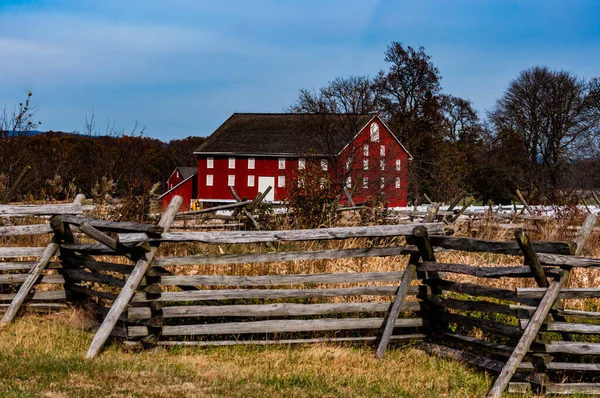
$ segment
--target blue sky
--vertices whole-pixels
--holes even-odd
[[[590,0],[555,1],[425,0],[411,2],[386,0],[254,1],[150,0],[0,1],[0,108],[19,103],[31,89],[43,130],[75,131],[84,129],[86,115],[95,114],[98,127],[102,129],[108,122],[128,132],[136,122],[145,127],[145,135],[166,140],[209,134],[234,112],[278,112],[295,101],[300,88],[318,88],[337,77],[353,75],[374,75],[386,66],[383,53],[390,42],[397,41],[415,47],[424,46],[441,73],[444,92],[470,99],[481,116],[501,96],[507,85],[522,69],[536,65],[572,71],[582,77],[600,76],[600,1]]]

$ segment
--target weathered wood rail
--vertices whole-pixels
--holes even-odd
[[[177,198],[157,225],[100,221],[65,213],[51,218],[52,243],[47,248],[0,247],[0,286],[21,286],[19,292],[1,292],[0,309],[13,307],[11,321],[21,303],[33,309],[63,307],[65,302],[85,305],[98,313],[103,322],[87,352],[90,358],[98,354],[109,336],[123,338],[128,346],[179,345],[212,346],[260,344],[300,344],[320,342],[368,342],[377,344],[376,357],[381,358],[390,342],[423,341],[422,348],[432,354],[457,359],[500,374],[488,396],[497,397],[506,390],[519,391],[528,388],[558,394],[573,393],[600,394],[600,385],[592,383],[600,367],[590,356],[600,355],[600,344],[592,341],[600,332],[600,312],[565,309],[564,300],[600,298],[600,288],[575,289],[563,287],[573,267],[600,268],[600,259],[578,257],[596,222],[591,214],[574,242],[531,242],[521,230],[516,232],[514,241],[501,242],[446,236],[442,223],[279,231],[167,232],[178,206]],[[224,271],[226,265],[352,259],[359,262],[369,257],[383,257],[396,266],[387,271],[242,275]],[[452,251],[472,252],[519,256],[524,260],[521,266],[475,266],[438,260],[435,255]],[[182,244],[241,246],[243,253],[158,257],[159,246]],[[483,279],[511,278],[534,281],[537,286],[508,289],[489,286]],[[98,243],[78,243],[70,229],[75,229]],[[330,242],[345,240],[364,247],[340,248]],[[36,290],[38,285],[57,284],[61,290]],[[187,268],[201,266],[205,273],[189,275]],[[452,275],[470,276],[475,282],[458,282]],[[48,228],[35,228],[24,231],[49,234]],[[262,252],[280,245],[294,249]],[[50,249],[56,246],[55,256],[45,260]],[[3,236],[14,236],[15,230],[5,230]]]

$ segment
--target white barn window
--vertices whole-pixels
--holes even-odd
[[[210,157],[208,157],[207,160],[207,169],[213,169],[214,167],[214,158]]]
[[[351,176],[348,176],[346,180],[346,186],[347,188],[351,188],[352,181]]]
[[[385,156],[385,145],[380,145],[380,156],[383,156],[381,157]]]
[[[396,170],[399,171],[401,170],[401,161],[400,159],[396,159]]]
[[[368,177],[364,177],[363,180],[363,188],[366,189],[367,189],[369,184]]]
[[[253,175],[248,175],[248,179],[247,184],[248,182],[248,187],[254,187],[255,181],[255,176]]]
[[[350,158],[349,157],[346,161],[346,169],[349,170],[350,170],[350,169],[352,165],[352,159]]]
[[[232,157],[228,159],[228,168],[230,169],[234,169],[235,167],[235,158]]]
[[[278,187],[285,187],[285,176],[278,176]]]
[[[228,175],[228,186],[234,186],[235,184],[235,175]]]
[[[369,163],[368,159],[364,159],[363,162],[363,170],[368,170],[369,168]]]
[[[285,159],[283,158],[279,158],[278,161],[278,168],[281,170],[285,169]]]
[[[370,137],[372,142],[379,142],[379,127],[377,123],[373,122],[370,127]]]
[[[386,160],[382,159],[380,161],[380,170],[385,170],[385,161]]]
[[[322,159],[321,162],[321,167],[323,171],[327,171],[328,169],[328,161],[326,159]]]
[[[398,189],[401,187],[400,177],[396,177],[395,180],[395,188]]]
[[[206,186],[213,186],[213,175],[206,175]]]
[[[255,159],[253,158],[248,158],[248,169],[255,169]]]
[[[363,154],[365,157],[369,156],[369,146],[368,144],[364,144],[363,147]]]
[[[381,177],[380,178],[380,188],[383,189],[385,184],[385,180],[383,176]]]
[[[306,168],[306,162],[305,158],[299,158],[298,163],[298,169],[301,170],[302,170]]]

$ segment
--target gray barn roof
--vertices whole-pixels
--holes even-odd
[[[269,113],[235,113],[224,122],[201,146],[196,149],[195,154],[235,154],[274,155],[337,155],[375,115],[371,114],[311,114],[283,113],[279,114]]]

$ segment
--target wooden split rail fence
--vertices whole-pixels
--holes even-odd
[[[463,361],[499,374],[488,396],[497,398],[507,387],[514,391],[531,388],[551,393],[600,393],[600,385],[593,382],[600,371],[600,344],[592,342],[600,333],[600,313],[568,309],[565,300],[600,297],[600,288],[576,289],[564,287],[573,267],[600,268],[600,259],[578,257],[597,219],[591,214],[574,242],[531,242],[521,230],[516,232],[514,241],[502,242],[447,236],[441,223],[276,231],[168,232],[181,200],[176,197],[157,225],[107,222],[66,214],[52,218],[53,244],[58,246],[60,277],[64,285],[63,298],[87,305],[101,315],[102,321],[86,356],[95,357],[110,336],[124,338],[126,344],[135,346],[172,345],[215,346],[245,344],[281,344],[323,342],[374,342],[377,347],[374,355],[381,358],[390,342],[418,341],[426,352]],[[224,267],[290,261],[358,259],[383,256],[396,265],[389,271],[239,275],[224,272]],[[523,258],[523,266],[479,266],[441,261],[445,253],[453,251],[511,255]],[[178,256],[156,256],[160,247],[179,243],[227,246],[243,245],[244,252],[233,254]],[[521,282],[534,281],[537,287],[505,289],[483,281],[512,277]],[[326,241],[352,240],[352,248],[323,248]],[[79,243],[72,235],[75,228],[98,243]],[[41,274],[18,277],[38,283],[49,277]],[[201,276],[185,271],[193,266],[206,271]],[[26,302],[36,299],[29,294],[30,286],[24,284]],[[459,282],[455,276],[474,278],[474,282]],[[295,245],[306,240],[312,245]],[[309,246],[312,250],[293,250]],[[246,251],[253,245],[258,251]],[[45,257],[39,248],[35,254]]]

